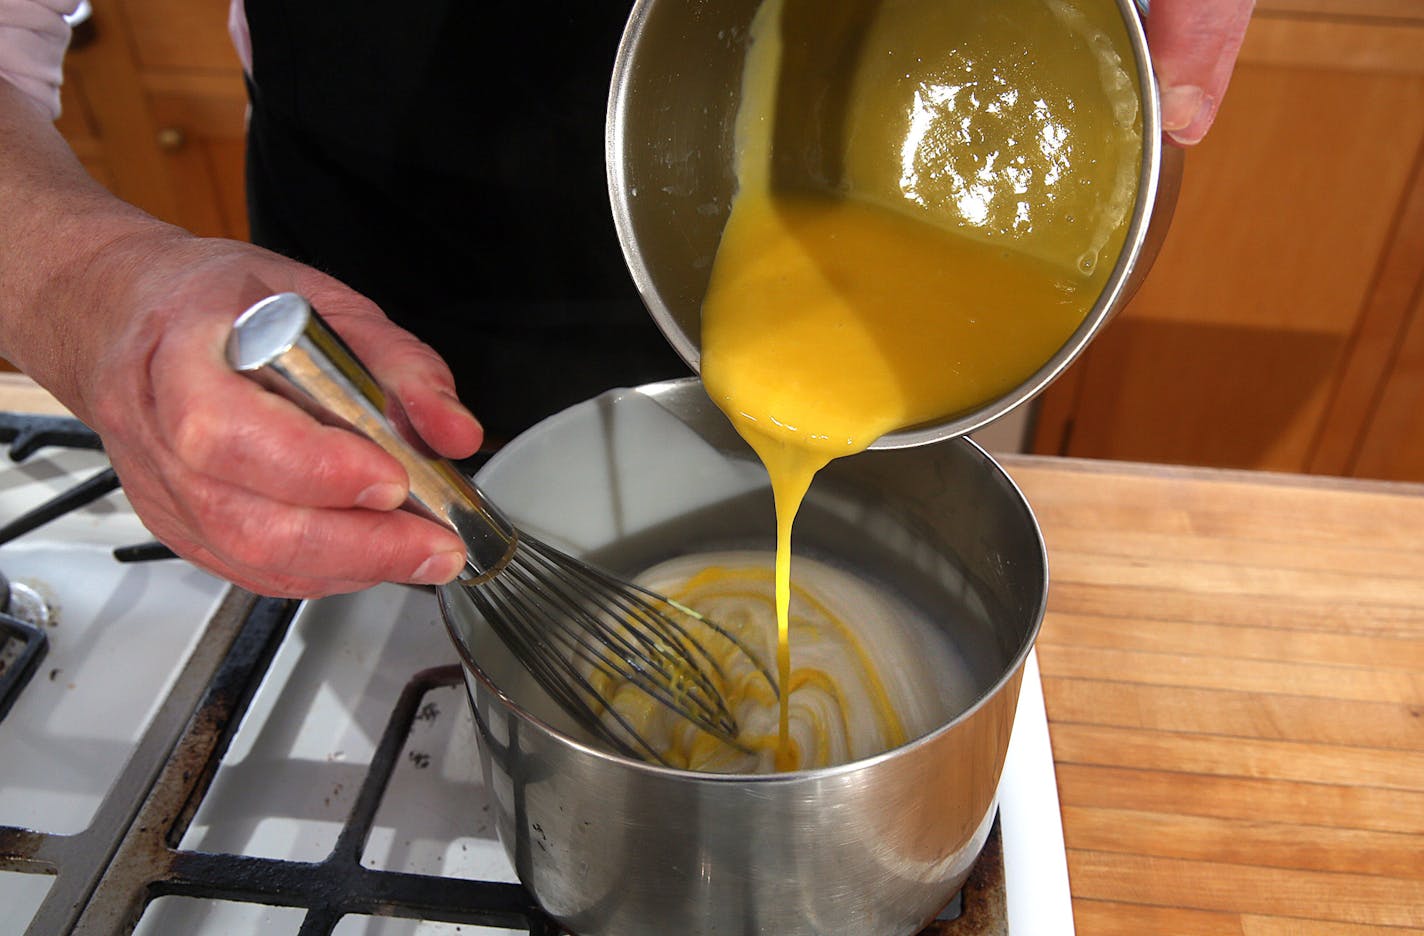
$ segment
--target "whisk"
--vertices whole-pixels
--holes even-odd
[[[654,762],[665,762],[654,745],[595,688],[593,673],[602,673],[615,685],[630,684],[700,729],[740,749],[737,723],[718,687],[726,674],[703,638],[716,636],[747,656],[775,690],[776,681],[765,666],[736,635],[675,601],[606,573],[519,530],[451,462],[421,453],[400,433],[386,416],[387,399],[370,373],[300,294],[283,293],[268,297],[247,310],[235,321],[227,348],[231,366],[301,406],[323,422],[347,428],[373,440],[401,463],[409,475],[411,495],[406,507],[453,528],[466,543],[466,567],[458,580],[485,621],[541,686],[578,724],[622,753]]]

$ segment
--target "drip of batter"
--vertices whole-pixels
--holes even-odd
[[[888,431],[946,418],[985,403],[1020,385],[1061,347],[1094,304],[1123,241],[1142,149],[1135,80],[1122,66],[1125,40],[1115,6],[1105,0],[903,0],[874,6],[823,0],[767,0],[754,21],[737,130],[739,188],[718,250],[702,312],[702,377],[710,395],[760,457],[772,478],[777,518],[775,586],[781,700],[776,767],[786,770],[799,763],[788,725],[796,691],[791,658],[791,532],[793,520],[814,476],[830,459],[860,452]]]

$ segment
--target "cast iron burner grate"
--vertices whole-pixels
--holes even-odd
[[[242,622],[180,737],[107,861],[75,902],[73,884],[87,868],[66,868],[64,859],[80,863],[93,851],[88,834],[65,837],[0,828],[0,868],[60,875],[28,933],[127,933],[153,899],[170,896],[257,903],[306,909],[299,936],[330,935],[345,914],[399,917],[525,930],[533,936],[561,936],[566,932],[542,913],[522,885],[376,870],[361,866],[360,859],[382,797],[428,693],[463,683],[459,665],[432,668],[415,674],[406,685],[390,715],[357,796],[330,855],[319,863],[180,850],[174,845],[182,839],[296,610],[297,602],[258,598],[233,590],[248,602]],[[962,895],[962,911],[955,920],[936,921],[923,936],[1003,935],[1003,877],[997,825]]]
[[[9,456],[13,462],[22,461],[35,451],[44,446],[54,446],[95,450],[103,448],[97,433],[80,421],[71,417],[48,416],[32,414],[0,413],[0,443],[10,444]]]
[[[354,803],[328,858],[312,862],[176,850],[200,803],[281,634],[257,624],[258,632],[239,640],[146,803],[119,848],[86,913],[103,920],[136,921],[151,900],[165,896],[258,903],[306,909],[299,936],[330,935],[345,914],[387,916],[525,930],[533,936],[561,936],[566,932],[542,913],[522,885],[368,869],[359,863],[380,803],[428,693],[463,684],[459,665],[432,668],[415,674],[406,685],[389,718]],[[1007,933],[1003,925],[1002,867],[997,828],[960,900],[956,900],[956,919],[935,922],[923,936]],[[289,612],[280,621],[284,631]]]
[[[42,628],[22,617],[12,605],[12,592],[8,580],[0,572],[0,722],[8,714],[20,693],[29,682],[48,650],[48,639]],[[26,414],[0,413],[0,443],[8,444],[10,461],[20,462],[40,448],[49,445],[97,450],[102,447],[98,436],[80,421],[72,418]],[[0,529],[0,544],[39,524],[25,525],[20,518]]]
[[[102,450],[100,437],[79,420],[69,417],[0,413],[0,442],[10,443],[10,460],[19,463],[44,446]],[[65,514],[88,504],[119,488],[120,482],[114,470],[109,466],[0,527],[0,546]],[[175,557],[174,553],[161,543],[150,542],[114,548],[115,558],[128,563]]]
[[[565,931],[543,914],[522,885],[370,869],[360,863],[378,808],[427,694],[464,683],[458,664],[418,672],[408,682],[393,709],[333,851],[321,862],[306,862],[178,849],[300,603],[259,597],[233,587],[223,601],[134,754],[85,831],[68,836],[0,826],[0,871],[50,874],[55,878],[26,935],[129,933],[152,901],[168,895],[305,909],[299,936],[330,935],[345,914],[361,914],[525,930],[532,936],[563,936]],[[1008,930],[998,821],[961,895],[920,936],[1005,936]],[[46,443],[99,449],[96,436],[76,420],[0,415],[0,442],[13,441],[23,457]]]
[[[9,613],[10,587],[4,576],[0,573],[0,723],[4,720],[21,691],[30,680],[48,649],[48,638],[42,629]]]

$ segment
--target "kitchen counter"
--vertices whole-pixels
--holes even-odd
[[[68,411],[49,394],[24,375],[12,372],[0,372],[0,411],[61,415],[67,415]]]
[[[1048,545],[1053,586],[1038,651],[1060,795],[1077,930],[1083,936],[1395,936],[1424,932],[1424,486],[1013,456],[1003,459],[1040,518]],[[58,405],[22,377],[0,373],[0,410],[60,412]]]
[[[1053,583],[1038,650],[1060,795],[1077,931],[1084,936],[1163,934],[1180,936],[1391,936],[1424,931],[1424,487],[1308,477],[1015,457],[1004,460],[1041,519]]]

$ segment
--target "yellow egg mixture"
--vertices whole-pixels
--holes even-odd
[[[780,738],[777,694],[755,663],[730,643],[705,631],[697,635],[722,670],[715,678],[739,726],[741,751],[695,728],[631,684],[617,684],[603,673],[589,673],[590,682],[669,765],[686,769],[732,773],[772,772],[777,769],[822,767],[861,759],[897,746],[936,727],[971,703],[976,687],[967,666],[924,616],[890,593],[832,565],[799,557],[788,628],[796,647],[796,667],[783,683],[792,710],[787,738]],[[773,553],[731,551],[683,556],[661,564],[639,576],[639,583],[692,608],[735,635],[759,661],[774,658],[777,644]]]
[[[767,0],[754,21],[736,130],[739,187],[717,252],[702,312],[701,373],[708,392],[767,466],[775,496],[778,536],[774,585],[780,698],[776,768],[795,769],[825,760],[798,742],[789,720],[799,694],[819,679],[808,669],[791,667],[794,632],[790,567],[792,521],[815,473],[832,459],[862,451],[887,432],[949,417],[988,402],[1019,386],[1060,348],[1096,302],[1122,246],[1143,151],[1136,79],[1116,6],[1108,0],[891,0],[878,4],[820,0]],[[869,684],[927,684],[891,669],[865,674]],[[905,740],[905,730],[886,730],[875,739],[881,750]],[[754,678],[731,690],[735,711],[739,693],[763,693]],[[690,589],[725,575],[715,569],[686,584]],[[723,583],[742,588],[741,578],[726,572]]]

